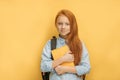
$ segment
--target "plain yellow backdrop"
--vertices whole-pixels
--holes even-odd
[[[75,15],[76,16],[79,28],[79,35],[80,37],[84,42],[88,49],[90,57],[91,67],[91,72],[87,75],[86,80],[120,80],[120,57],[119,59],[120,53],[120,1],[118,0],[0,0],[0,80],[41,80],[40,67],[41,52],[44,45],[47,40],[51,38],[51,36],[56,35],[57,35],[57,32],[54,24],[54,20],[55,16],[59,10],[64,9],[68,9],[72,11]]]

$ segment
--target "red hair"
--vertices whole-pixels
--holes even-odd
[[[55,19],[55,25],[57,22],[57,20],[60,15],[64,15],[69,19],[70,23],[70,32],[67,36],[66,40],[69,41],[67,43],[69,47],[72,52],[73,55],[74,53],[74,64],[77,65],[78,65],[81,60],[82,50],[82,44],[79,38],[78,33],[78,27],[75,16],[74,15],[71,11],[67,10],[62,10],[59,12],[58,13]]]

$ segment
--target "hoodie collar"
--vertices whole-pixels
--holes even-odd
[[[58,39],[59,40],[61,44],[65,44],[65,39],[59,36]]]

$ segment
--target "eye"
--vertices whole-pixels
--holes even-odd
[[[56,24],[61,25],[64,23],[59,22]]]
[[[71,25],[69,23],[65,23],[65,25]]]

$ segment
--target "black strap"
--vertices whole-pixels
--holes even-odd
[[[56,47],[57,40],[55,36],[53,36],[53,38],[51,40],[51,50],[55,49]],[[51,58],[53,61],[53,57],[51,53]]]

